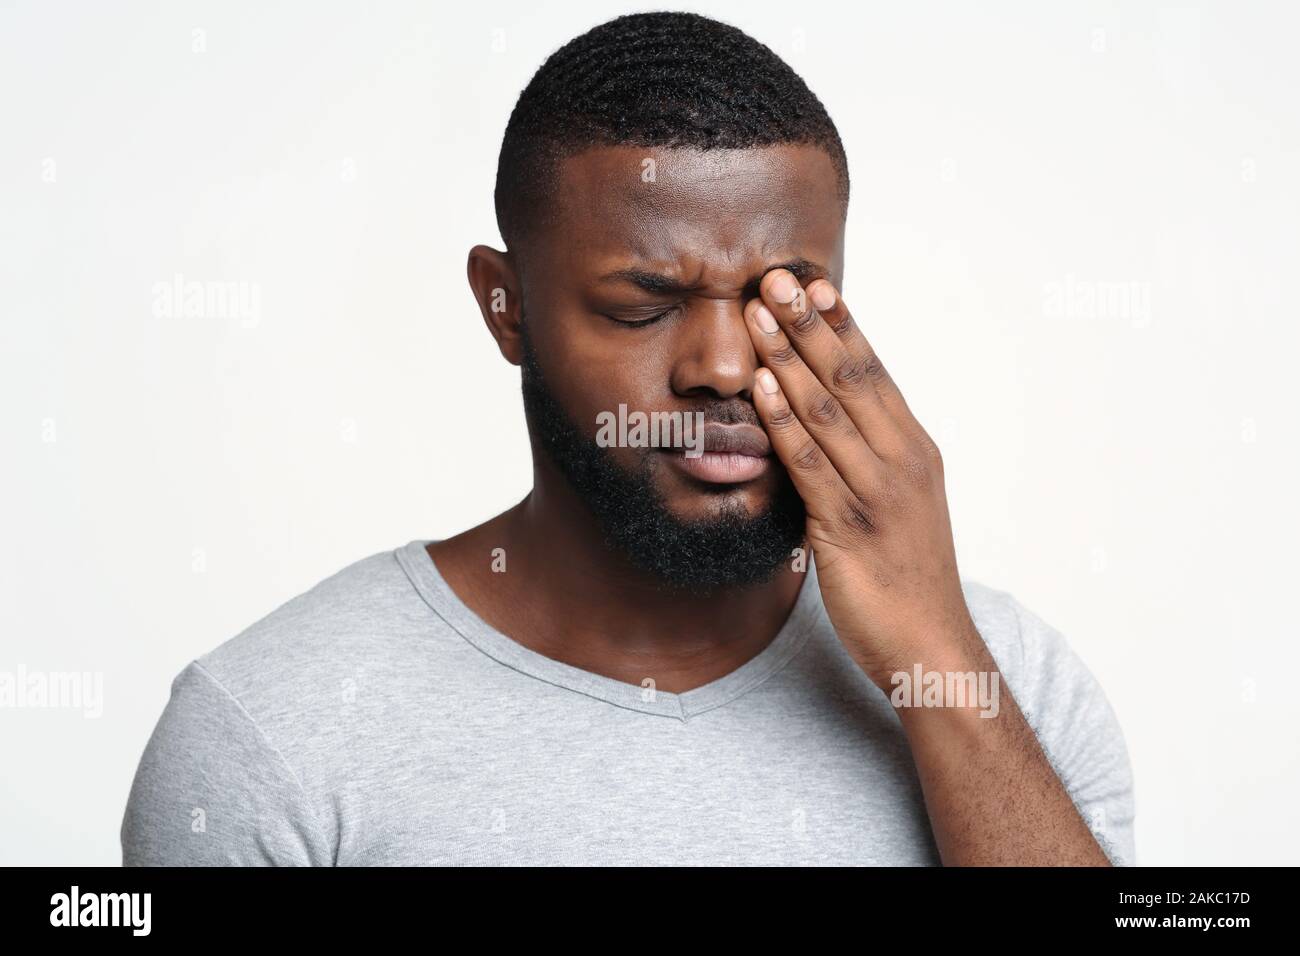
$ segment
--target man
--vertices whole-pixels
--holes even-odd
[[[506,252],[478,245],[469,253],[468,278],[503,357],[520,367],[534,462],[534,490],[516,507],[447,541],[417,541],[352,564],[182,671],[140,764],[121,830],[125,864],[1131,864],[1133,855],[1131,774],[1121,731],[1099,685],[1059,635],[1006,594],[958,578],[939,455],[840,294],[849,173],[839,135],[819,101],[775,54],[736,29],[691,14],[621,16],[570,42],[546,62],[521,95],[503,138],[495,200]],[[650,443],[634,414],[678,421],[670,442]],[[690,421],[705,422],[692,447]]]

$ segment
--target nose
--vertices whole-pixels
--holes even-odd
[[[741,398],[750,401],[757,364],[757,357],[745,325],[743,313],[744,300],[738,298],[698,300],[689,307],[684,322],[680,323],[671,383],[674,393],[686,397]]]

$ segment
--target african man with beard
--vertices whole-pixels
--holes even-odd
[[[350,565],[184,668],[141,760],[121,829],[125,864],[475,865],[638,864],[1112,865],[1133,863],[1133,784],[1121,729],[1098,683],[1060,635],[1006,593],[958,577],[940,455],[841,295],[849,173],[841,138],[820,101],[775,53],[738,30],[691,13],[621,16],[578,37],[550,56],[522,93],[506,128],[497,174],[496,211],[506,250],[473,247],[467,277],[502,356],[519,367],[535,472],[531,493],[497,517],[446,540],[417,540]],[[598,443],[596,421],[622,405],[644,412],[703,416],[703,450]],[[203,833],[188,827],[192,807],[206,808]]]

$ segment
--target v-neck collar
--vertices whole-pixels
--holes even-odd
[[[395,558],[423,600],[461,636],[490,657],[511,668],[545,682],[636,711],[685,720],[728,703],[752,689],[781,669],[804,645],[821,610],[814,566],[811,558],[794,607],[775,637],[763,650],[736,669],[719,678],[679,694],[631,684],[550,658],[521,644],[488,624],[455,594],[426,550],[431,539],[416,539],[394,551]]]

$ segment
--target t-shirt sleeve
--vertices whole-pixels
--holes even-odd
[[[1116,866],[1135,866],[1135,800],[1133,775],[1121,725],[1098,680],[1071,648],[1062,634],[1011,598],[1019,626],[1023,670],[1012,689],[1017,702],[1037,736],[1048,759],[1107,857]]]
[[[194,660],[172,682],[170,699],[147,744],[133,781],[120,831],[123,866],[300,865],[331,865],[331,855],[318,819],[296,775],[240,703],[206,668]]]

